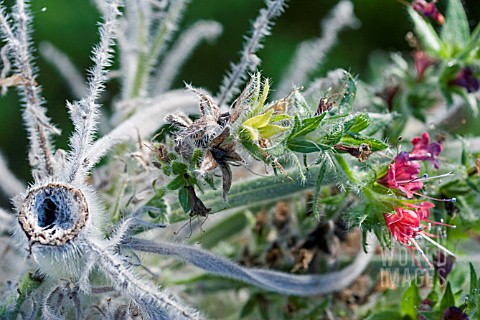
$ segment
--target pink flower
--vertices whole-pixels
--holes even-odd
[[[387,226],[394,239],[402,243],[407,245],[411,245],[411,240],[414,240],[417,235],[419,231],[420,223],[420,219],[416,211],[408,209],[402,208],[397,207],[394,214],[385,213],[384,216]]]
[[[422,81],[425,71],[429,66],[434,64],[436,61],[435,59],[429,56],[424,52],[426,51],[416,51],[414,54],[415,64],[417,75],[416,81],[418,82]]]
[[[421,202],[419,207],[418,205],[417,207],[417,211],[420,220],[428,220],[428,219],[430,215],[430,209],[436,206],[433,203],[429,202]]]
[[[412,8],[420,14],[426,17],[432,18],[437,24],[442,25],[445,21],[444,17],[443,16],[438,10],[436,6],[435,1],[429,2],[428,2],[424,0],[414,0],[412,3]]]
[[[423,132],[421,137],[415,137],[410,141],[413,145],[413,150],[409,154],[409,160],[429,161],[433,163],[435,168],[438,169],[439,167],[439,163],[437,159],[438,156],[442,150],[442,147],[440,143],[434,141],[434,142],[429,143],[430,138],[428,132]]]
[[[395,207],[395,213],[384,213],[384,218],[387,226],[393,238],[406,246],[417,265],[421,267],[414,254],[412,248],[419,252],[419,253],[431,268],[433,268],[433,266],[423,252],[416,240],[422,238],[428,241],[444,251],[446,253],[454,257],[454,254],[430,238],[435,238],[436,236],[428,232],[430,229],[431,225],[454,227],[454,226],[439,222],[428,220],[430,213],[430,209],[434,207],[434,204],[429,202],[422,202],[418,205],[404,203],[407,208],[399,207]],[[426,225],[422,224],[422,221],[427,223]]]
[[[394,164],[389,164],[389,168],[387,174],[380,178],[377,182],[389,188],[397,189],[401,191],[406,193],[407,197],[410,198],[413,196],[413,192],[419,190],[423,187],[423,183],[419,181],[417,176],[420,172],[420,164],[416,161],[411,161],[408,152],[400,152],[394,160]]]

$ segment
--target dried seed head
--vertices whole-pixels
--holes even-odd
[[[30,244],[39,244],[49,246],[58,246],[63,245],[74,239],[86,225],[89,214],[87,202],[83,193],[78,189],[62,183],[49,183],[47,184],[30,190],[24,200],[18,216],[18,221],[21,228],[27,237]]]

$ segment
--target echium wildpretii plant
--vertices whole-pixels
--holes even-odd
[[[36,77],[30,40],[31,18],[26,1],[18,0],[11,9],[1,5],[0,28],[3,37],[1,83],[3,88],[16,87],[22,98],[23,116],[29,139],[29,160],[34,181],[26,188],[8,170],[0,157],[0,188],[13,199],[14,209],[0,209],[1,239],[18,250],[8,254],[9,267],[17,272],[17,278],[1,288],[0,318],[89,319],[94,318],[131,319],[201,318],[226,315],[212,305],[203,312],[196,309],[210,300],[197,292],[198,286],[220,292],[222,301],[230,299],[232,313],[247,317],[258,307],[259,312],[277,319],[287,305],[296,317],[320,317],[330,306],[327,298],[318,307],[313,299],[308,304],[295,297],[325,295],[342,290],[351,285],[364,270],[373,256],[377,237],[386,248],[396,242],[408,249],[418,267],[439,265],[421,249],[428,244],[441,249],[444,256],[454,257],[450,244],[431,239],[461,225],[455,215],[478,225],[474,210],[478,203],[480,160],[464,146],[461,161],[451,154],[443,136],[434,137],[422,129],[411,135],[405,129],[410,114],[425,121],[425,110],[442,105],[441,96],[431,89],[437,81],[447,105],[454,104],[458,113],[463,103],[452,98],[458,93],[476,114],[478,31],[470,35],[461,1],[451,0],[444,18],[433,2],[414,1],[409,9],[416,28],[416,75],[412,78],[409,64],[397,55],[385,73],[390,82],[376,87],[358,81],[348,71],[336,70],[321,79],[308,80],[343,28],[357,26],[351,2],[340,1],[323,23],[323,37],[301,44],[286,75],[274,91],[271,82],[256,71],[261,61],[256,55],[274,22],[287,7],[284,0],[267,0],[244,43],[239,62],[231,66],[216,95],[188,84],[186,90],[170,90],[171,84],[188,55],[202,39],[216,38],[222,29],[216,22],[199,22],[171,42],[188,0],[148,1],[95,0],[103,18],[99,28],[100,39],[92,54],[93,63],[85,86],[81,77],[61,51],[46,43],[40,49],[64,75],[78,99],[66,104],[74,127],[68,151],[55,148],[54,139],[61,132],[50,122]],[[100,97],[108,80],[114,52],[118,51],[121,92],[112,105],[112,131],[95,140],[100,114]],[[456,305],[448,286],[443,301],[430,300],[433,312],[475,312],[475,303]],[[167,256],[192,264],[215,278],[194,274],[180,280],[171,273],[189,274],[193,271],[171,261]],[[339,258],[339,247],[358,253],[348,266],[332,271]],[[388,143],[387,138],[403,132],[412,137],[412,147]],[[183,230],[189,239],[197,228],[202,232],[198,240],[205,249],[177,242],[184,239]],[[364,239],[347,246],[347,230],[359,227]],[[402,307],[402,314],[415,318],[419,298]],[[250,295],[224,295],[220,290],[236,291],[247,287]],[[478,298],[477,287],[471,287],[471,301]],[[209,248],[239,263],[204,250]],[[431,23],[442,25],[439,35]],[[173,233],[165,227],[176,222]],[[253,178],[241,179],[242,175],[253,174]],[[470,276],[477,282],[474,267]],[[187,288],[183,293],[176,284]]]

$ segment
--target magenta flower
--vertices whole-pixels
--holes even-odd
[[[406,245],[415,263],[421,268],[421,265],[415,257],[412,248],[417,251],[431,268],[433,267],[416,240],[422,238],[428,241],[444,251],[446,253],[452,256],[454,254],[430,238],[437,237],[429,232],[431,225],[454,227],[454,226],[439,222],[432,221],[427,219],[430,214],[430,209],[434,207],[434,204],[429,202],[423,202],[417,205],[406,203],[404,204],[409,208],[395,207],[395,213],[384,213],[384,218],[387,226],[394,240]],[[427,222],[427,224],[422,224],[422,221]]]
[[[471,68],[467,67],[464,67],[459,71],[454,79],[449,82],[449,84],[454,85],[465,88],[469,93],[475,92],[479,90],[480,86],[480,84],[479,80],[474,74]]]
[[[437,24],[442,25],[445,21],[444,17],[438,10],[434,1],[430,2],[428,2],[424,0],[414,0],[412,3],[412,8],[420,14],[426,17],[433,19]]]
[[[396,207],[395,214],[384,213],[384,218],[387,226],[393,238],[398,241],[404,244],[408,245],[412,244],[411,240],[415,241],[414,240],[416,236],[419,231],[420,223],[420,219],[416,211],[408,209]]]
[[[430,138],[428,132],[423,132],[421,137],[415,137],[410,141],[413,145],[413,150],[409,154],[409,160],[413,160],[424,161],[424,160],[429,161],[433,163],[435,168],[438,169],[439,167],[439,163],[437,159],[438,156],[442,150],[441,144],[436,141],[429,143]]]
[[[419,181],[417,176],[420,172],[420,164],[416,161],[411,161],[408,152],[401,152],[396,157],[393,164],[389,164],[388,173],[376,181],[379,183],[389,188],[397,189],[405,193],[409,199],[412,197],[414,192],[419,190],[423,187],[423,183]]]
[[[427,219],[430,217],[430,209],[436,206],[433,203],[429,202],[422,202],[418,205],[411,204],[409,203],[405,203],[406,206],[414,209],[419,217],[420,220],[424,220],[431,221]]]

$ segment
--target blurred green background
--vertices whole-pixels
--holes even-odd
[[[181,23],[181,27],[186,27],[201,19],[216,20],[224,26],[224,32],[214,45],[202,44],[184,67],[175,87],[182,87],[184,81],[216,92],[219,84],[230,62],[238,60],[238,54],[243,42],[242,36],[250,29],[250,22],[264,5],[263,0],[192,0]],[[394,0],[353,0],[355,13],[362,23],[358,29],[342,32],[338,43],[330,53],[318,74],[334,68],[346,68],[363,79],[367,76],[367,64],[371,53],[377,50],[409,52],[405,37],[411,26],[406,11],[405,4]],[[96,28],[99,17],[95,7],[91,1],[81,0],[37,0],[32,3],[35,30],[33,34],[34,42],[49,41],[66,53],[81,71],[87,69],[91,64],[89,57],[91,48],[98,38]],[[304,40],[317,37],[321,34],[320,21],[338,1],[331,0],[290,0],[288,9],[278,20],[273,29],[273,35],[266,40],[265,47],[259,54],[263,61],[261,67],[264,75],[272,78],[275,84],[286,69],[297,44]],[[7,159],[13,171],[24,181],[31,181],[26,155],[26,138],[21,119],[20,106],[15,91],[10,89],[8,95],[0,98],[0,149]],[[65,101],[73,99],[71,92],[54,68],[37,55],[36,63],[39,69],[38,81],[41,85],[43,94],[47,102],[48,114],[62,130],[62,136],[56,139],[57,147],[65,148],[72,128],[66,112]],[[472,27],[478,22],[480,15],[480,4],[478,0],[464,1]],[[109,102],[118,90],[118,84],[112,82],[104,99],[106,102],[105,109],[108,114]],[[6,6],[13,1],[6,1]]]

